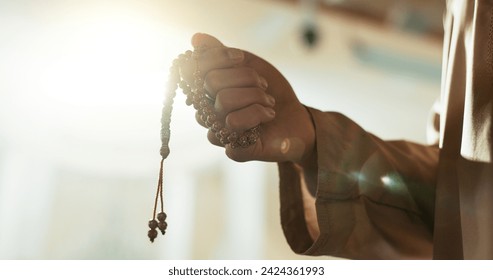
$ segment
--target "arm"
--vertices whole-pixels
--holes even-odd
[[[431,258],[432,245],[432,233],[435,177],[438,149],[434,147],[424,146],[403,141],[383,141],[372,135],[344,116],[336,113],[324,113],[314,109],[310,109],[316,129],[316,168],[313,163],[302,166],[303,170],[291,163],[280,163],[279,168],[281,179],[281,215],[284,232],[291,247],[295,252],[313,255],[329,255],[347,258],[366,259]],[[311,190],[316,189],[315,199],[316,225],[306,222],[306,209],[311,207],[303,203],[301,189],[302,176]],[[314,240],[309,232],[315,228],[319,228],[319,235]]]
[[[242,131],[261,124],[260,140],[248,148],[233,148],[229,145],[223,145],[209,132],[209,139],[213,144],[225,147],[225,152],[231,159],[239,161],[257,160],[278,162],[279,166],[281,189],[281,213],[283,230],[290,246],[297,253],[365,259],[382,258],[431,258],[434,191],[438,149],[402,141],[386,142],[372,135],[344,116],[336,113],[325,113],[303,106],[298,100],[291,86],[275,67],[255,55],[236,49],[227,48],[214,38],[203,34],[197,34],[191,42],[195,45],[207,45],[208,49],[197,61],[203,75],[207,92],[214,99],[216,112],[227,128],[236,131]],[[190,77],[196,64],[191,63],[181,71]]]

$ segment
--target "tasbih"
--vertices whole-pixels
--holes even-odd
[[[148,223],[149,228],[148,235],[151,242],[158,236],[157,227],[164,236],[167,228],[166,215],[164,211],[163,194],[163,185],[164,161],[168,156],[170,152],[169,144],[170,134],[170,126],[173,100],[177,90],[179,86],[186,96],[186,103],[188,106],[192,105],[197,110],[200,120],[204,123],[207,128],[213,132],[222,145],[230,145],[232,149],[239,148],[245,148],[256,143],[260,135],[260,131],[258,126],[245,131],[240,134],[225,127],[223,123],[219,121],[214,108],[215,99],[209,96],[204,86],[204,77],[199,68],[198,62],[201,55],[206,49],[206,45],[195,48],[193,52],[189,50],[175,58],[169,70],[168,84],[166,90],[166,97],[163,104],[161,120],[161,143],[160,153],[161,157],[157,188],[154,203],[152,219]],[[195,60],[195,70],[193,74],[194,82],[191,86],[180,74],[180,67],[191,60]],[[160,211],[156,216],[158,201],[160,202]]]

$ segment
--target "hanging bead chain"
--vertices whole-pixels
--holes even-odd
[[[176,94],[176,90],[180,87],[186,96],[186,103],[188,106],[192,105],[198,112],[199,117],[206,127],[211,130],[223,145],[230,145],[232,149],[239,148],[246,148],[256,143],[260,134],[259,125],[240,134],[225,127],[217,118],[214,108],[214,99],[207,95],[204,85],[203,76],[199,69],[198,60],[206,48],[204,46],[195,48],[193,52],[189,50],[184,53],[179,55],[173,62],[169,70],[168,85],[166,89],[166,97],[163,104],[161,120],[161,144],[160,154],[162,158],[160,162],[160,168],[156,194],[154,203],[152,219],[148,223],[149,228],[148,235],[151,242],[158,236],[157,227],[164,236],[167,228],[166,218],[167,216],[164,211],[163,194],[163,185],[164,161],[168,156],[170,152],[169,144],[170,134],[170,126],[173,100]],[[180,66],[193,59],[195,61],[194,84],[190,85],[180,76]],[[160,212],[156,215],[159,201],[160,205]]]

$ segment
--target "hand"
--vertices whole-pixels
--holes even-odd
[[[215,99],[214,106],[219,120],[230,130],[240,132],[260,125],[260,138],[255,144],[246,148],[233,148],[229,145],[225,146],[227,156],[236,161],[243,161],[256,160],[281,162],[288,161],[299,163],[313,157],[315,142],[315,136],[314,127],[307,109],[300,103],[289,83],[276,68],[264,60],[250,53],[237,49],[225,47],[222,43],[213,37],[205,34],[195,34],[192,39],[193,47],[204,46],[208,47],[198,59],[197,64],[204,78],[204,85],[210,97]],[[195,62],[190,62],[182,67],[181,72],[188,83],[193,84],[193,73],[197,67]],[[223,146],[210,130],[207,137],[213,145]],[[198,118],[198,122],[204,126],[203,122]]]

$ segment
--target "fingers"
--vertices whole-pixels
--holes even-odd
[[[202,73],[206,73],[212,69],[227,68],[235,66],[241,63],[244,59],[244,55],[243,51],[234,48],[220,47],[206,49],[202,54],[198,57],[199,69]]]
[[[256,126],[262,123],[268,122],[274,119],[275,115],[275,112],[273,108],[265,107],[261,105],[257,104],[253,104],[243,109],[232,112],[227,115],[225,121],[226,127],[234,131],[244,131],[248,129]]]
[[[204,79],[204,83],[205,89],[209,92],[211,97],[216,98],[216,93],[226,88],[234,88],[257,87],[265,91],[268,87],[268,82],[262,77],[253,69],[249,67],[234,67],[236,68],[218,69],[212,70],[208,72]]]
[[[223,89],[216,94],[214,108],[220,116],[225,116],[229,113],[243,108],[249,106],[253,104],[258,104],[267,107],[274,107],[275,103],[275,99],[273,96],[269,95],[263,90],[259,88],[252,88],[229,88]]]
[[[214,120],[219,121],[226,129],[240,134],[260,124],[268,122],[274,119],[275,115],[274,107],[275,99],[266,93],[268,85],[266,79],[261,76],[252,68],[242,65],[245,59],[245,53],[238,49],[225,47],[220,41],[213,37],[205,34],[195,34],[192,39],[192,45],[199,51],[180,68],[182,76],[190,84],[196,84],[197,74],[203,79],[204,88],[213,103]],[[196,114],[197,121],[204,127],[211,127],[210,113],[201,112]],[[209,130],[208,139],[213,145],[224,146],[218,138],[217,134]],[[197,49],[202,46],[206,48]]]
[[[229,89],[221,93],[221,99],[227,100],[220,111],[216,111],[216,114],[227,129],[240,133],[264,123],[268,123],[274,119],[276,114],[274,107],[275,101],[272,97],[263,93],[251,94],[247,94],[250,92],[259,92],[254,89]],[[216,136],[216,134],[209,131],[208,135],[208,139],[213,145],[224,146]],[[204,120],[201,115],[197,113],[196,116],[197,121],[203,126],[207,127]],[[219,103],[217,98],[215,104]],[[231,96],[226,96],[229,92]]]
[[[219,69],[211,70],[205,77],[204,85],[208,95],[214,100],[213,108],[217,117],[225,127],[234,131],[240,132],[272,120],[275,116],[274,105],[275,107],[275,98],[265,92],[268,87],[267,81],[251,68],[245,67],[234,67],[236,68]],[[196,119],[202,126],[207,127],[203,118],[200,114],[196,114]],[[217,145],[218,141],[210,141]],[[210,136],[208,140],[214,140]]]
[[[216,47],[212,48],[207,49],[197,57],[189,60],[180,67],[181,74],[190,85],[194,80],[193,74],[197,72],[204,78],[211,70],[228,68],[235,67],[239,65],[243,62],[244,58],[244,54],[241,50],[232,48],[222,47]]]
[[[226,128],[239,132],[243,131],[263,123],[271,121],[275,116],[275,112],[274,108],[275,104],[275,98],[272,96],[267,94],[263,89],[255,87],[247,87],[245,88],[224,88],[215,94],[214,110],[217,118],[223,123],[224,123]],[[197,114],[197,120],[201,125],[205,126],[205,121]]]

